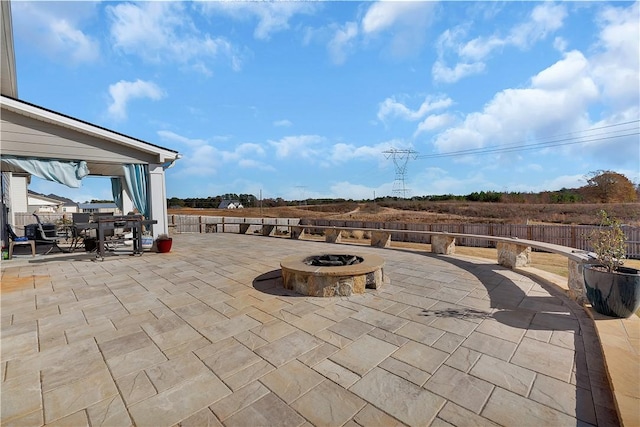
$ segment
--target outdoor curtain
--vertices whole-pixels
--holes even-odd
[[[150,216],[150,212],[148,200],[147,166],[142,164],[127,164],[123,165],[126,188],[132,200],[134,206],[147,220]]]
[[[123,200],[122,193],[123,189],[121,179],[118,177],[112,177],[111,179],[112,193],[114,201],[117,207],[123,212]]]
[[[25,171],[33,175],[43,179],[60,183],[73,188],[77,188],[81,187],[81,180],[90,173],[86,161],[64,161],[29,158],[21,158],[13,156],[2,156],[0,161],[9,165],[16,166]]]

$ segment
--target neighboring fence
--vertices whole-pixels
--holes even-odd
[[[20,234],[23,230],[24,226],[30,224],[35,224],[36,220],[32,213],[14,213],[15,221],[14,227],[18,229],[15,233]],[[64,214],[60,213],[37,213],[42,223],[47,223],[62,224],[62,219]],[[71,215],[66,213],[66,217],[71,221]]]
[[[596,226],[575,225],[548,225],[500,224],[471,224],[467,223],[439,224],[386,222],[365,221],[285,218],[257,218],[177,215],[168,215],[168,224],[178,233],[210,233],[221,232],[238,233],[242,224],[249,224],[247,233],[258,233],[261,229],[261,224],[276,225],[276,233],[285,233],[289,231],[289,226],[299,225],[316,225],[322,227],[343,227],[353,229],[377,229],[398,230],[392,233],[392,241],[423,243],[431,244],[431,236],[411,232],[416,231],[439,231],[456,233],[507,237],[515,237],[571,247],[582,250],[593,251],[588,239],[591,231],[597,228]],[[622,226],[627,238],[627,257],[640,260],[640,227]],[[483,239],[458,238],[455,243],[460,246],[479,247],[495,247],[495,242],[487,241]],[[18,234],[23,231],[24,225],[35,223],[34,215],[27,213],[15,213],[15,226],[19,229]],[[43,223],[61,223],[63,214],[38,213]],[[324,230],[318,229],[316,234],[323,234]],[[313,229],[306,232],[314,233]]]
[[[300,219],[296,218],[255,218],[233,217],[207,216],[173,215],[168,215],[168,221],[169,227],[174,227],[176,232],[181,233],[209,233],[222,232],[239,233],[241,224],[249,224],[247,233],[259,232],[263,225],[276,225],[276,233],[284,233],[289,231],[289,226],[300,224]]]

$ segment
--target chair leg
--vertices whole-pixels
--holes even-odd
[[[44,255],[46,255],[50,253],[55,249],[62,253],[69,253],[63,249],[59,246],[57,242],[52,242],[51,247]]]

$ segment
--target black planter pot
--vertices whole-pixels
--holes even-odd
[[[609,316],[627,318],[634,314],[640,307],[640,270],[623,267],[619,267],[616,272],[609,272],[603,267],[596,265],[588,265],[583,268],[583,273],[587,297],[593,308],[599,313]]]

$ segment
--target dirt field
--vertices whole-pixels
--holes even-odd
[[[169,214],[257,217],[321,218],[330,219],[417,223],[454,223],[458,222],[479,223],[510,223],[514,224],[533,223],[576,224],[597,224],[597,211],[603,209],[626,225],[640,226],[640,203],[614,204],[538,204],[447,202],[422,202],[414,204],[407,204],[406,209],[386,207],[371,203],[344,202],[340,203],[309,206],[290,206],[265,208],[223,209],[197,209],[191,208],[169,209]]]

